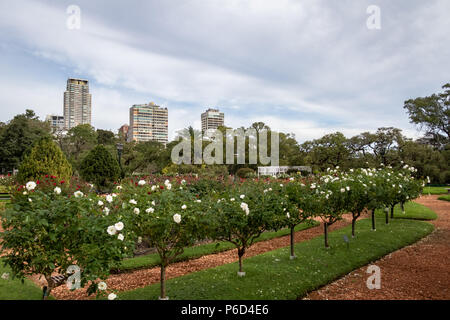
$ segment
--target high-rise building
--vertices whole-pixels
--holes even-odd
[[[51,114],[52,115],[47,115],[45,121],[49,123],[52,131],[54,133],[63,131],[65,126],[64,116],[55,115]]]
[[[168,109],[160,107],[151,102],[152,103],[133,105],[130,109],[130,123],[128,131],[128,142],[135,141],[139,142],[146,141],[157,141],[166,144],[168,141]]]
[[[126,124],[125,124],[121,126],[118,131],[119,135],[120,136],[124,137],[127,141],[127,139],[129,128],[130,127]]]
[[[64,114],[65,128],[68,130],[72,128],[81,124],[91,124],[91,95],[89,92],[89,85],[88,80],[69,78],[67,81],[67,88],[64,94]]]
[[[220,126],[224,126],[224,113],[219,111],[218,109],[214,109],[208,108],[205,112],[201,114],[201,119],[202,131],[205,131],[209,129],[216,129]]]

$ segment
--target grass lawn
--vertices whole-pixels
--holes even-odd
[[[182,261],[197,258],[206,255],[221,252],[235,248],[234,245],[228,242],[215,242],[206,244],[199,245],[185,249],[183,254],[177,257],[176,261]],[[160,259],[158,254],[154,253],[155,254],[150,254],[127,259],[122,262],[121,271],[126,271],[143,268],[148,268],[156,266],[160,264]],[[255,242],[267,240],[291,234],[289,228],[276,231],[268,232],[263,233]],[[315,221],[298,225],[295,229],[297,231],[304,230],[320,224]]]
[[[450,195],[444,195],[442,196],[441,196],[437,199],[439,200],[450,201]]]
[[[448,187],[424,187],[423,191],[423,195],[427,195],[430,194],[434,195],[441,194],[446,194],[448,193],[447,189],[450,188],[450,186],[446,186]]]
[[[180,277],[167,280],[167,293],[171,300],[234,299],[246,300],[259,299],[295,299],[356,269],[380,258],[391,252],[413,243],[432,232],[433,226],[428,223],[414,220],[398,219],[392,220],[388,226],[384,224],[383,217],[379,216],[377,220],[377,231],[371,231],[371,219],[364,219],[357,222],[356,238],[350,240],[349,247],[343,240],[344,234],[350,238],[351,226],[334,231],[329,234],[331,249],[324,249],[323,235],[295,245],[296,254],[298,258],[294,260],[289,260],[289,246],[243,260],[246,277],[237,277],[238,266],[237,262],[193,273]],[[159,283],[145,287],[117,294],[119,299],[146,300],[158,299],[159,293]]]
[[[423,205],[413,202],[409,202],[405,204],[405,214],[403,214],[400,205],[396,205],[394,208],[394,219],[406,219],[427,220],[434,220],[438,218],[435,212]],[[384,210],[377,210],[375,215],[381,216],[385,216]],[[390,209],[389,211],[389,218],[390,216]]]
[[[42,297],[42,293],[41,289],[28,279],[22,284],[21,280],[15,279],[13,281],[10,274],[10,278],[7,280],[0,278],[0,300],[41,300]],[[0,277],[5,273],[10,273],[10,269],[4,266],[3,262],[0,258]]]

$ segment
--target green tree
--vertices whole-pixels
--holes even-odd
[[[97,133],[91,125],[87,124],[83,124],[70,129],[67,134],[64,138],[62,151],[63,150],[75,169],[79,170],[80,166],[80,162],[89,151],[97,144]]]
[[[431,144],[439,148],[450,142],[450,91],[450,83],[448,83],[443,86],[444,92],[425,97],[419,97],[415,99],[410,99],[404,102],[404,108],[408,113],[410,120],[410,122],[416,124],[420,130],[425,130],[425,137],[429,140]]]
[[[23,114],[16,115],[8,124],[4,125],[0,131],[0,170],[5,171],[11,171],[18,168],[23,157],[26,151],[31,148],[34,142],[45,136],[50,136],[50,127],[48,123],[39,120],[33,111],[27,109],[25,113]]]
[[[28,154],[24,158],[19,168],[18,179],[20,182],[24,183],[30,180],[34,180],[46,175],[52,175],[64,180],[69,180],[72,175],[72,167],[59,147],[52,141],[50,137],[45,137],[36,142]]]
[[[103,145],[99,145],[90,151],[82,161],[80,167],[80,173],[83,179],[94,184],[99,192],[108,192],[112,189],[113,183],[119,179],[120,175],[120,168],[117,161]]]
[[[109,145],[114,145],[116,141],[115,136],[113,132],[108,130],[97,129],[96,134],[97,132],[97,142],[98,144]]]

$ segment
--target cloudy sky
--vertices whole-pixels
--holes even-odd
[[[450,81],[450,1],[446,0],[339,0],[216,0],[118,1],[96,0],[45,1],[1,0],[0,5],[0,121],[6,121],[30,107],[43,119],[47,113],[62,114],[65,85],[68,77],[89,78],[92,97],[92,124],[97,128],[115,130],[128,121],[128,110],[132,104],[153,102],[169,108],[169,137],[173,138],[176,131],[190,125],[200,129],[200,114],[208,107],[216,106],[225,112],[225,124],[232,127],[248,126],[255,121],[263,121],[273,129],[294,133],[300,142],[338,131],[350,136],[366,131],[373,131],[382,126],[393,126],[403,129],[407,136],[418,138],[419,134],[409,122],[402,103],[407,99],[439,92],[442,85]],[[372,4],[380,7],[381,29],[369,29],[366,23],[370,15],[366,10]],[[67,28],[67,22],[71,17],[66,8],[75,4],[81,9],[79,30]]]

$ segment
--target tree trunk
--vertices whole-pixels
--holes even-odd
[[[291,225],[290,236],[290,244],[291,253],[290,255],[292,260],[295,256],[294,249],[294,243],[295,231],[295,227],[292,227]]]
[[[329,248],[328,239],[328,223],[325,222],[324,225],[324,234],[325,248]]]
[[[404,202],[402,202],[401,205],[401,209],[403,214],[405,214]]]
[[[239,263],[239,272],[243,272],[242,258],[245,252],[245,247],[241,248],[238,249]]]
[[[51,275],[47,276],[44,276],[47,281],[47,286],[44,286],[43,289],[43,300],[47,300],[50,295],[51,292],[54,287],[56,287],[55,282],[54,284],[52,277],[51,279]]]
[[[356,219],[354,215],[352,218],[352,238],[356,237],[355,236],[355,225],[357,218]]]
[[[166,298],[165,277],[165,262],[162,262],[161,264],[160,273],[161,271],[160,278],[160,299],[164,299]]]
[[[375,209],[372,209],[371,215],[372,217],[372,230],[374,231],[376,230],[375,223]]]
[[[389,224],[389,213],[388,209],[386,210],[385,211],[385,218],[386,224]]]
[[[394,209],[395,205],[392,205],[391,208],[391,219],[395,218],[394,217]]]

